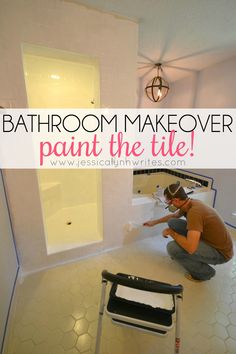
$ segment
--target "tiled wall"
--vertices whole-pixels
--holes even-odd
[[[59,0],[10,1],[2,0],[1,5],[1,28],[1,41],[0,45],[1,53],[0,70],[1,76],[0,95],[2,99],[11,101],[14,107],[27,107],[27,102],[23,70],[21,47],[22,43],[26,43],[78,53],[98,58],[100,66],[100,79],[101,107],[132,108],[136,106],[136,69],[138,34],[138,28],[137,23],[67,1]],[[4,175],[11,212],[12,221],[22,270],[28,272],[52,265],[70,260],[112,247],[123,245],[123,226],[129,217],[129,212],[132,196],[132,170],[103,170],[102,186],[103,190],[104,242],[97,246],[90,246],[50,256],[47,255],[44,235],[44,230],[36,170],[6,170]]]
[[[179,178],[185,179],[187,178],[191,178],[191,180],[193,180],[199,183],[201,183],[201,185],[206,187],[211,186],[212,181],[211,177],[198,175],[198,174],[195,175],[191,172],[180,170],[159,169],[158,169],[142,169],[138,170],[134,170],[133,172],[133,175],[147,174],[151,174],[156,173],[163,172],[176,177]]]

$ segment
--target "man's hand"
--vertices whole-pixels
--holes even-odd
[[[163,230],[162,233],[163,237],[168,238],[168,236],[172,236],[173,230],[171,228],[167,228]]]
[[[156,220],[151,220],[149,221],[148,221],[144,223],[143,222],[143,226],[146,226],[151,227],[156,225]]]

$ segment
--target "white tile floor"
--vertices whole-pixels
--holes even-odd
[[[14,304],[15,309],[11,321],[7,343],[4,354],[76,354],[80,353],[89,354],[94,353],[95,340],[100,296],[101,270],[106,269],[112,272],[124,272],[175,284],[181,283],[184,287],[184,294],[182,324],[182,354],[215,354],[236,354],[236,260],[216,267],[217,272],[215,277],[208,282],[198,283],[193,283],[184,278],[184,270],[169,258],[165,250],[167,240],[158,236],[125,247],[120,249],[71,264],[69,264],[28,276],[22,284],[18,284]],[[174,330],[167,337],[160,337],[133,330],[112,325],[109,318],[104,317],[101,354],[173,354]]]

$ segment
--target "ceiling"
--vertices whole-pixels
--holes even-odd
[[[163,63],[163,69],[167,81],[172,82],[182,78],[185,76],[230,58],[236,55],[236,0],[68,0],[74,2],[92,7],[102,11],[110,12],[124,16],[139,22],[139,49],[137,61],[138,76],[148,81],[149,77],[152,78],[156,72],[151,69],[155,63],[159,62]]]

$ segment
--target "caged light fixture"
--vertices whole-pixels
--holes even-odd
[[[158,102],[164,99],[168,93],[169,89],[169,85],[160,75],[160,71],[163,71],[161,62],[154,65],[157,69],[157,76],[156,76],[149,82],[145,88],[145,91],[147,96],[150,100],[154,102]]]

